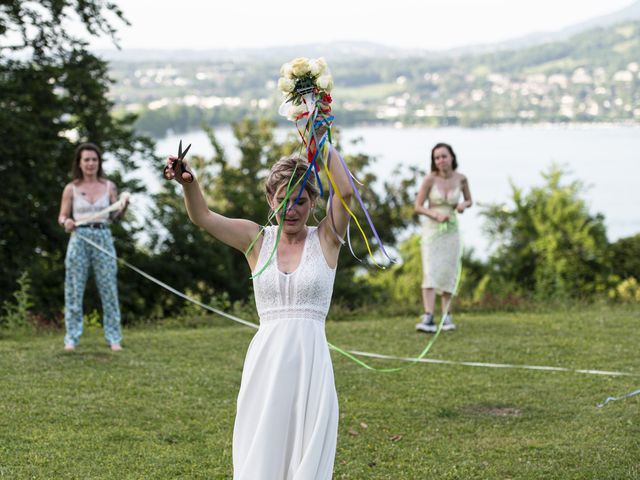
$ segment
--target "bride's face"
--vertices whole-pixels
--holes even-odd
[[[295,205],[293,204],[300,191],[300,187],[297,187],[289,198],[287,204],[284,219],[283,231],[287,234],[294,234],[299,232],[305,227],[315,202],[310,197],[306,189],[302,191],[300,197]],[[285,197],[287,184],[283,184],[277,189],[275,194],[269,202],[272,209],[276,210],[282,203]],[[283,219],[283,211],[282,207],[276,213],[277,224],[280,224]]]

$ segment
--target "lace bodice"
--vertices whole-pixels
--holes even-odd
[[[281,272],[278,267],[276,254],[266,269],[253,280],[256,305],[261,322],[286,318],[309,318],[320,321],[324,321],[328,311],[332,295],[334,279],[336,270],[329,267],[322,251],[318,234],[316,227],[308,227],[307,234],[300,262],[295,271],[288,274]],[[256,268],[256,272],[262,268],[271,254],[277,234],[277,226],[268,226],[264,232],[264,237]]]
[[[458,205],[460,198],[461,191],[459,187],[455,187],[447,193],[447,196],[443,195],[438,186],[434,184],[431,188],[429,192],[428,198],[429,204],[429,208],[443,208],[454,209]]]
[[[428,208],[437,212],[448,215],[453,218],[457,217],[455,209],[459,202],[462,193],[460,187],[455,187],[444,196],[441,191],[435,183],[431,188],[424,204],[428,204]],[[438,221],[430,217],[423,215],[420,220],[423,230],[423,239],[431,236],[434,230],[438,230],[440,225]]]

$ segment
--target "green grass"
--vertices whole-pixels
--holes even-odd
[[[231,440],[236,399],[244,355],[253,331],[213,318],[211,327],[195,329],[150,327],[126,330],[123,353],[110,353],[99,330],[87,331],[77,352],[62,352],[62,334],[11,337],[0,340],[0,478],[14,479],[119,478],[231,478]],[[614,377],[568,373],[421,364],[393,374],[372,373],[333,353],[341,416],[334,478],[339,479],[623,479],[640,478],[640,395],[599,408],[595,406],[607,397],[621,395],[640,388],[640,377]],[[458,314],[458,331],[442,333],[429,356],[433,358],[625,371],[639,375],[638,344],[640,321],[637,308],[599,308],[543,313]],[[328,339],[341,347],[399,355],[414,355],[422,349],[428,337],[413,331],[416,318],[402,317],[330,322],[327,327]],[[377,361],[376,366],[394,366],[395,362]]]

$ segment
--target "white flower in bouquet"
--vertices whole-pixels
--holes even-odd
[[[319,57],[321,58],[316,59],[316,61],[320,66],[320,74],[325,74],[323,73],[328,72],[328,65],[324,57]]]
[[[318,88],[326,92],[330,92],[333,86],[333,80],[331,75],[322,75],[317,79],[316,83],[318,87]]]
[[[318,77],[323,71],[322,65],[320,63],[317,59],[310,59],[309,64],[310,72],[313,77]]]
[[[291,62],[292,74],[296,77],[301,77],[305,75],[310,73],[310,68],[308,59],[304,57],[298,57]]]
[[[288,78],[292,78],[292,67],[291,63],[287,62],[282,65],[280,70],[280,74],[284,77]]]
[[[301,115],[317,108],[317,101],[324,102],[322,111],[326,113],[331,102],[330,93],[333,87],[333,80],[325,58],[310,59],[305,57],[298,57],[282,65],[280,72],[282,76],[278,81],[278,89],[284,94],[286,98],[279,108],[278,113],[292,121],[296,121]]]
[[[288,94],[289,94],[294,91],[296,85],[295,81],[290,78],[285,77],[281,77],[278,81],[278,89],[282,92]]]

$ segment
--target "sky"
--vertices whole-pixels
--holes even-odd
[[[438,50],[483,43],[492,43],[519,37],[533,32],[554,31],[595,17],[613,12],[632,4],[633,0],[401,0],[374,2],[359,0],[325,0],[321,2],[241,0],[224,1],[206,0],[116,0],[132,25],[119,27],[120,46],[124,49],[195,49],[263,47],[344,41],[367,41],[389,46]],[[107,39],[91,40],[92,48],[111,49],[114,45]],[[305,10],[311,4],[314,8]]]

